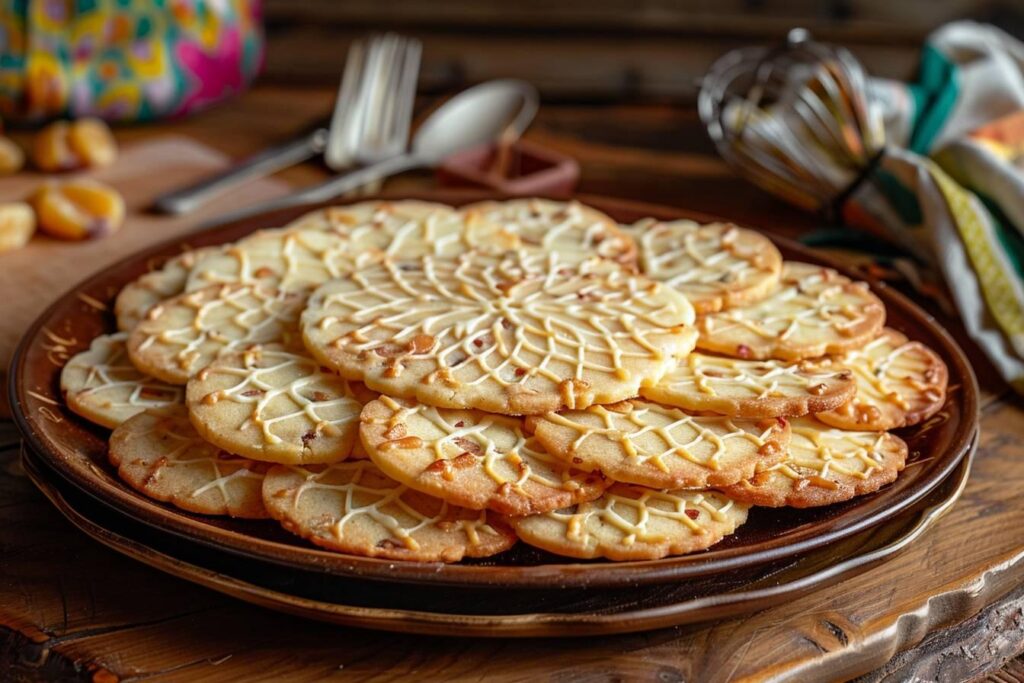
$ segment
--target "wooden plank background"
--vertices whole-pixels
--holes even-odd
[[[780,42],[791,27],[804,26],[818,38],[848,46],[874,75],[908,79],[915,69],[920,45],[930,31],[951,20],[969,18],[991,22],[1017,35],[1024,35],[1024,7],[1019,3],[996,0],[564,0],[556,4],[543,0],[345,0],[265,0],[265,10],[269,47],[265,79],[295,84],[336,82],[350,40],[370,31],[394,30],[423,39],[425,46],[421,83],[423,92],[442,92],[494,77],[521,77],[537,84],[548,101],[585,101],[692,100],[699,80],[715,57],[743,45]]]

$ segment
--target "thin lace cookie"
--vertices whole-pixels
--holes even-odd
[[[145,319],[132,330],[128,339],[128,351],[133,363],[142,370],[169,383],[185,384],[191,376],[226,350],[243,349],[254,344],[279,343],[298,343],[297,324],[304,301],[301,296],[254,285],[227,284],[215,285],[193,292],[187,292],[157,305],[147,313]]]
[[[791,362],[771,360],[758,361],[738,359],[692,352],[655,385],[641,388],[641,395],[650,400],[696,412],[709,411],[729,416],[750,418],[793,417],[835,408],[850,400],[857,391],[852,371],[828,361],[809,361]]]
[[[835,362],[851,369],[856,381],[856,394],[852,400],[827,412],[820,412],[818,418],[823,422],[842,429],[863,430],[886,430],[919,424],[939,411],[945,402],[948,379],[948,369],[940,357],[931,349],[919,342],[911,342],[904,334],[887,327],[880,336],[863,347],[848,352],[835,358]]]
[[[781,461],[784,457],[789,438],[788,424],[783,418],[756,421],[718,416],[694,416],[677,409],[648,401],[637,399],[610,405],[596,405],[587,409],[547,414],[531,422],[535,435],[547,451],[586,471],[598,470],[614,481],[665,489],[717,487],[732,484],[752,476],[758,470]]]
[[[327,230],[294,228],[290,229],[275,228],[256,232],[226,247],[219,253],[203,259],[192,268],[185,286],[186,291],[197,291],[215,284],[257,284],[282,291],[305,293],[325,281],[340,276],[351,268],[353,254],[347,252],[347,241],[342,234]]]
[[[700,335],[697,344],[698,348],[740,358],[798,360],[839,353],[864,345],[880,333],[885,321],[885,306],[869,289],[866,283],[852,281],[831,269],[797,262],[785,262],[779,286],[764,299],[756,303],[702,316],[698,324]]]
[[[726,494],[737,500],[759,506],[804,508],[828,505],[873,492],[894,481],[904,467],[908,451],[907,445],[900,438],[886,432],[833,429],[811,416],[791,420],[791,440],[786,459],[758,473],[748,480],[722,489]]]
[[[385,224],[397,213],[401,218],[416,220],[433,215],[454,214],[456,210],[446,204],[416,200],[370,200],[347,205],[337,205],[311,211],[291,221],[283,226],[284,230],[297,229],[309,229],[342,232],[361,226]]]
[[[265,473],[270,466],[230,454],[203,440],[193,428],[184,407],[179,405],[157,411],[149,411],[136,415],[114,430],[110,438],[108,456],[122,480],[144,495],[194,513],[256,519],[269,517],[262,500],[262,487]]]
[[[322,371],[317,363],[307,356],[279,348],[256,346],[244,351],[227,353],[199,372],[188,383],[186,400],[192,423],[204,438],[226,450],[257,460],[289,464],[329,463],[349,458],[358,435],[358,422],[362,404],[346,381],[333,374]]]
[[[167,261],[161,268],[148,272],[122,288],[115,301],[114,310],[119,330],[129,331],[142,321],[149,310],[162,301],[183,292],[189,273],[196,263],[220,251],[221,247],[206,247],[200,249],[187,251]]]
[[[686,295],[699,315],[754,303],[766,296],[779,282],[783,262],[781,254],[771,241],[759,233],[727,223],[700,224],[689,220],[662,222],[647,218],[631,227],[638,242],[642,272],[652,278],[666,283]]]
[[[326,465],[299,467],[274,466],[267,475],[263,487],[263,498],[270,515],[279,521],[285,529],[322,547],[344,553],[395,560],[427,562],[456,562],[466,557],[487,557],[506,550],[515,544],[516,536],[504,519],[492,512],[462,509],[404,486],[386,476],[371,461],[359,460]]]
[[[466,250],[461,216],[448,208],[425,211],[419,202],[405,211],[401,202],[388,204],[388,210],[343,214],[357,222],[352,223],[341,220],[336,212],[324,214],[333,217],[326,228],[313,217],[303,217],[307,227],[265,230],[244,238],[214,257],[204,259],[192,269],[187,286],[190,291],[212,284],[230,282],[257,283],[291,292],[308,292],[323,283],[344,276],[369,264],[388,258],[414,258],[427,254],[442,257],[454,256]]]
[[[600,474],[581,472],[545,452],[538,442],[523,432],[523,419],[467,410],[441,409],[383,396],[365,407],[362,414],[360,433],[372,460],[385,474],[410,487],[460,506],[473,509],[490,509],[502,514],[519,516],[554,510],[598,497],[609,484]]]
[[[535,198],[498,202],[488,201],[467,205],[461,211],[465,218],[467,239],[476,248],[487,248],[493,245],[503,245],[513,248],[538,248],[558,255],[563,262],[574,263],[598,256],[632,268],[636,265],[637,249],[632,238],[622,230],[614,219],[595,209],[575,201],[563,202]]]
[[[656,382],[694,343],[692,308],[682,295],[646,278],[631,275],[606,260],[571,266],[557,262],[556,256],[536,251],[521,251],[495,255],[472,251],[456,259],[437,259],[427,256],[416,260],[376,264],[316,289],[302,316],[302,332],[307,348],[323,364],[382,393],[447,408],[474,408],[502,414],[538,414],[564,406],[581,407],[635,396],[641,385]]]
[[[91,343],[89,349],[77,354],[66,363],[61,373],[60,384],[62,392],[70,409],[90,421],[108,428],[114,428],[129,418],[149,408],[157,408],[183,403],[184,393],[181,387],[170,385],[140,372],[129,360],[126,348],[127,332],[97,336]]]
[[[517,534],[524,542],[556,554],[582,559],[602,557],[618,561],[658,559],[670,555],[680,555],[708,548],[734,532],[746,520],[749,506],[732,500],[723,494],[712,491],[678,490],[657,490],[619,483],[612,486],[599,499],[566,509],[512,520]]]

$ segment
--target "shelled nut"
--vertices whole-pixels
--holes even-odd
[[[107,124],[101,120],[93,118],[85,118],[73,122],[59,121],[52,123],[37,134],[33,142],[32,159],[35,166],[41,170],[48,172],[68,171],[90,166],[105,166],[113,162],[117,154],[116,142]]]
[[[110,129],[104,121],[94,118],[83,118],[71,123],[69,131],[69,143],[72,150],[78,155],[85,165],[94,167],[107,166],[115,161],[117,154],[117,147],[116,142]]]
[[[12,140],[4,136],[0,135],[0,176],[14,174],[21,170],[24,165],[25,157],[24,153],[20,147]]]
[[[31,206],[23,202],[0,203],[0,252],[5,252],[23,247],[29,240],[35,231],[36,223],[36,218]]]
[[[55,172],[73,170],[82,166],[82,161],[71,148],[69,142],[69,136],[70,126],[68,122],[60,121],[51,124],[37,133],[33,141],[32,152],[32,162],[40,170],[48,172]]]
[[[49,183],[38,190],[31,199],[36,211],[40,230],[56,238],[72,240],[80,240],[102,237],[117,231],[123,223],[125,212],[125,204],[120,194],[113,188],[94,180],[78,179],[59,184]]]

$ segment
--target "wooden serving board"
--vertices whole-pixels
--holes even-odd
[[[12,353],[21,336],[43,308],[85,277],[124,257],[152,244],[186,233],[214,217],[249,203],[282,195],[287,191],[287,184],[271,179],[253,181],[227,193],[192,214],[173,217],[148,213],[147,208],[158,194],[183,186],[228,166],[228,157],[188,138],[175,136],[165,136],[125,147],[113,166],[84,174],[112,185],[125,197],[128,211],[124,227],[114,235],[94,241],[70,242],[51,239],[39,233],[22,249],[0,254],[0,292],[4,293],[3,314],[0,318],[0,366],[5,384]],[[0,202],[23,200],[45,181],[69,177],[24,173],[0,181]],[[2,414],[8,414],[5,398]]]

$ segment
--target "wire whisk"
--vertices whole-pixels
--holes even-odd
[[[873,170],[885,148],[885,133],[881,109],[871,103],[867,76],[858,61],[847,50],[813,41],[805,29],[793,29],[782,46],[737,49],[716,60],[703,80],[698,100],[699,113],[722,157],[744,175],[763,188],[803,208],[837,215],[842,202]]]

